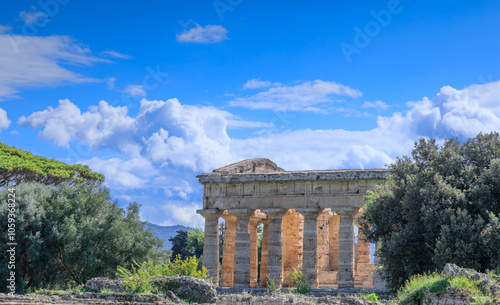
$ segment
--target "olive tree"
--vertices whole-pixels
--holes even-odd
[[[440,145],[433,139],[428,140],[422,139],[416,143],[411,155],[398,158],[390,167],[393,172],[385,184],[367,196],[364,215],[358,220],[364,233],[369,241],[380,244],[378,251],[382,265],[392,287],[396,288],[402,285],[406,279],[415,274],[441,270],[446,263],[454,263],[458,265],[483,271],[498,268],[500,264],[500,223],[498,219],[500,212],[500,137],[497,132],[481,134],[464,142],[453,139],[447,139]]]

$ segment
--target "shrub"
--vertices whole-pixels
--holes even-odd
[[[480,286],[479,288],[480,283],[467,278],[468,277],[449,277],[436,272],[434,273],[420,275],[416,275],[407,280],[404,286],[398,290],[397,297],[398,301],[404,301],[410,304],[415,305],[425,304],[426,300],[426,292],[428,291],[437,295],[440,296],[444,295],[449,289],[458,289],[477,300],[483,299],[488,296],[480,290]]]
[[[271,294],[277,291],[278,289],[276,282],[276,276],[272,276],[272,278],[269,273],[268,275],[267,273],[266,278],[267,294]]]
[[[310,288],[306,283],[305,275],[300,271],[298,271],[294,266],[293,271],[289,276],[289,279],[292,284],[294,288],[294,293],[300,293],[298,294],[308,295],[310,291]]]
[[[119,266],[117,276],[123,280],[122,286],[130,293],[152,293],[155,289],[152,283],[155,276],[185,276],[198,277],[203,279],[207,279],[208,275],[206,267],[201,267],[201,270],[198,269],[198,260],[195,256],[182,260],[179,255],[172,261],[168,260],[162,265],[155,264],[151,261],[143,262],[141,265],[136,262],[132,265],[130,270]]]

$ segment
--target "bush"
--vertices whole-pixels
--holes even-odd
[[[480,134],[466,142],[450,139],[439,145],[434,139],[426,140],[422,139],[416,143],[411,155],[397,158],[396,162],[390,165],[391,175],[384,185],[368,194],[363,214],[358,220],[367,239],[373,243],[380,243],[376,253],[392,288],[400,288],[410,276],[441,270],[447,262],[482,272],[500,267],[500,178],[500,133],[493,132],[489,134]]]
[[[158,265],[151,261],[143,262],[141,265],[136,262],[128,269],[119,266],[117,276],[123,280],[122,286],[130,293],[150,293],[156,290],[153,285],[153,278],[159,276],[185,276],[198,277],[206,280],[208,276],[207,270],[204,266],[198,269],[199,262],[195,256],[182,260],[179,255],[172,261],[168,260],[163,264]]]
[[[291,283],[294,288],[294,293],[297,293],[305,295],[309,295],[310,289],[310,288],[306,283],[305,275],[300,271],[298,271],[294,266],[293,271],[289,276],[289,279]]]
[[[416,275],[407,280],[404,286],[398,290],[397,297],[398,300],[414,305],[426,304],[426,292],[428,291],[437,295],[438,296],[443,296],[450,289],[458,289],[476,299],[483,299],[489,296],[481,291],[479,282],[471,280],[466,277],[455,277],[445,276],[439,273],[434,272],[429,274],[420,275]]]
[[[277,291],[278,289],[276,281],[276,276],[271,277],[269,273],[268,275],[267,273],[266,278],[267,294],[271,294]]]
[[[17,184],[16,187],[0,189],[0,232],[7,228],[8,216],[7,212],[9,199],[15,194],[16,208],[16,240],[17,244],[16,271],[16,293],[24,293],[29,290],[60,288],[65,289],[86,283],[89,279],[97,277],[111,277],[115,275],[117,267],[132,264],[134,260],[165,260],[160,250],[163,245],[161,239],[154,237],[152,232],[144,228],[139,216],[140,205],[132,202],[125,211],[119,207],[117,202],[112,200],[108,189],[102,186],[79,184],[73,186],[63,185],[56,187],[31,182]],[[0,234],[0,278],[7,279],[9,274],[6,251],[8,234]],[[0,292],[7,292],[6,285],[0,285]]]

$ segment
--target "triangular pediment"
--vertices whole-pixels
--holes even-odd
[[[225,175],[237,174],[242,173],[254,173],[277,172],[281,172],[286,171],[275,164],[275,163],[268,159],[264,158],[254,158],[245,160],[225,166],[221,168],[213,170],[213,172]]]

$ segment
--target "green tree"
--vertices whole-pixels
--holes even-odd
[[[434,139],[427,140],[421,139],[415,146],[410,157],[405,156],[397,159],[395,163],[390,165],[392,173],[386,184],[368,195],[364,215],[358,221],[363,225],[362,229],[370,242],[381,242],[378,251],[385,272],[388,276],[392,287],[397,288],[413,275],[433,271],[440,271],[447,262],[483,271],[500,267],[500,228],[498,218],[500,211],[500,140],[498,132],[488,134],[481,134],[463,143],[455,139],[448,139],[440,147]]]
[[[199,228],[197,228],[193,231],[178,230],[176,236],[169,238],[169,240],[172,244],[172,257],[180,256],[182,260],[194,256],[198,258],[202,256],[203,252],[204,232]]]
[[[73,184],[83,182],[92,184],[104,182],[104,176],[98,173],[92,172],[88,166],[79,164],[69,165],[55,160],[37,156],[10,146],[0,143],[0,187],[4,187],[10,183],[18,184],[21,182],[29,182],[27,181],[39,182],[48,185],[57,185],[62,183]]]
[[[162,241],[154,237],[152,232],[144,229],[144,224],[139,219],[139,204],[131,203],[126,211],[118,207],[117,202],[111,200],[109,190],[101,186],[82,184],[71,186],[62,184],[58,187],[46,186],[39,183],[30,182],[15,185],[16,203],[16,264],[17,292],[23,292],[29,288],[42,288],[72,284],[82,284],[92,277],[101,276],[114,277],[118,265],[129,266],[135,261],[155,260],[159,261],[165,258],[161,252]],[[9,188],[0,191],[0,228],[7,228],[7,215]],[[0,276],[5,279],[8,273],[6,257],[3,253],[0,257]],[[0,252],[6,253],[7,235],[3,233],[0,237]],[[0,289],[5,291],[5,284]]]

